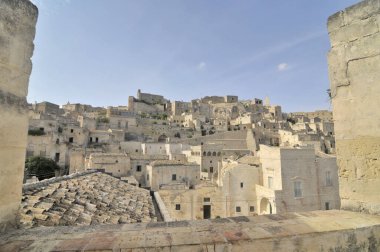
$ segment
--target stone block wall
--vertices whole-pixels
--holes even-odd
[[[31,58],[34,47],[33,43],[38,12],[37,8],[27,0],[0,0],[0,119],[0,193],[0,232],[4,230],[14,223],[17,210],[21,201],[21,195],[27,140],[28,119],[26,110],[27,106],[26,97],[28,90],[28,83],[32,67]]]
[[[332,103],[335,128],[337,161],[339,168],[339,178],[342,209],[380,214],[380,98],[380,0],[366,0],[331,16],[328,21],[328,28],[331,44],[331,49],[328,56]]]

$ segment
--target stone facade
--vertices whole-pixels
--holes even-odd
[[[0,137],[1,144],[0,151],[0,232],[6,228],[8,224],[15,223],[15,216],[21,200],[21,191],[25,157],[25,151],[27,143],[27,132],[28,124],[26,96],[28,92],[28,86],[29,78],[32,68],[32,64],[31,59],[34,47],[33,43],[38,12],[37,8],[33,4],[26,0],[4,0],[0,2],[0,113],[1,119],[0,126],[1,130]]]
[[[308,148],[303,149],[291,148],[284,148],[261,146],[259,154],[262,165],[263,183],[263,187],[262,193],[258,193],[258,197],[261,197],[260,213],[266,212],[275,213],[302,211],[322,210],[339,209],[340,205],[337,169],[334,156],[328,155],[321,153],[316,155],[314,149]],[[267,201],[269,209],[269,212],[262,205],[262,200]],[[273,191],[270,195],[268,189]]]
[[[343,209],[380,214],[380,158],[380,114],[379,110],[380,100],[380,34],[379,30],[380,24],[380,0],[366,0],[331,16],[328,21],[328,28],[331,44],[331,49],[328,56],[332,103],[335,127],[337,160],[339,168],[341,204]]]

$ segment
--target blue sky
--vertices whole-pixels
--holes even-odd
[[[127,105],[130,94],[135,96],[138,88],[144,92],[160,94],[171,100],[189,100],[209,95],[238,95],[240,99],[264,98],[268,96],[272,104],[282,105],[284,111],[310,111],[318,109],[330,109],[326,91],[329,87],[326,55],[329,49],[329,42],[326,25],[328,16],[359,1],[351,0],[324,1],[318,0],[106,0],[32,0],[39,8],[32,74],[30,80],[28,102],[48,101],[60,104],[79,102],[96,106],[108,106]]]

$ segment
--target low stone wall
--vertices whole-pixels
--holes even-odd
[[[380,250],[380,216],[362,214],[335,210],[298,213],[292,213],[281,215],[271,215],[251,217],[234,217],[223,219],[191,221],[145,223],[118,225],[110,225],[79,227],[43,227],[26,230],[14,231],[0,237],[0,251],[128,251],[132,252],[151,251],[205,251],[209,252],[230,251],[263,251],[267,252],[276,251],[369,251],[374,252]]]
[[[158,192],[154,192],[154,197],[157,204],[162,217],[165,222],[173,221],[173,219],[171,218],[169,213],[165,205]]]
[[[24,193],[26,191],[38,189],[38,188],[47,186],[52,183],[58,182],[75,178],[89,174],[97,172],[99,172],[99,170],[89,170],[82,172],[78,173],[74,173],[69,175],[59,177],[55,177],[36,182],[24,184],[22,188]]]

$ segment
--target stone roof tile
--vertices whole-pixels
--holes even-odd
[[[20,227],[27,228],[38,226],[77,225],[82,225],[126,223],[130,223],[156,221],[152,200],[148,191],[131,185],[109,175],[98,172],[87,172],[82,175],[72,175],[62,178],[55,178],[24,186],[24,193],[18,219]]]

